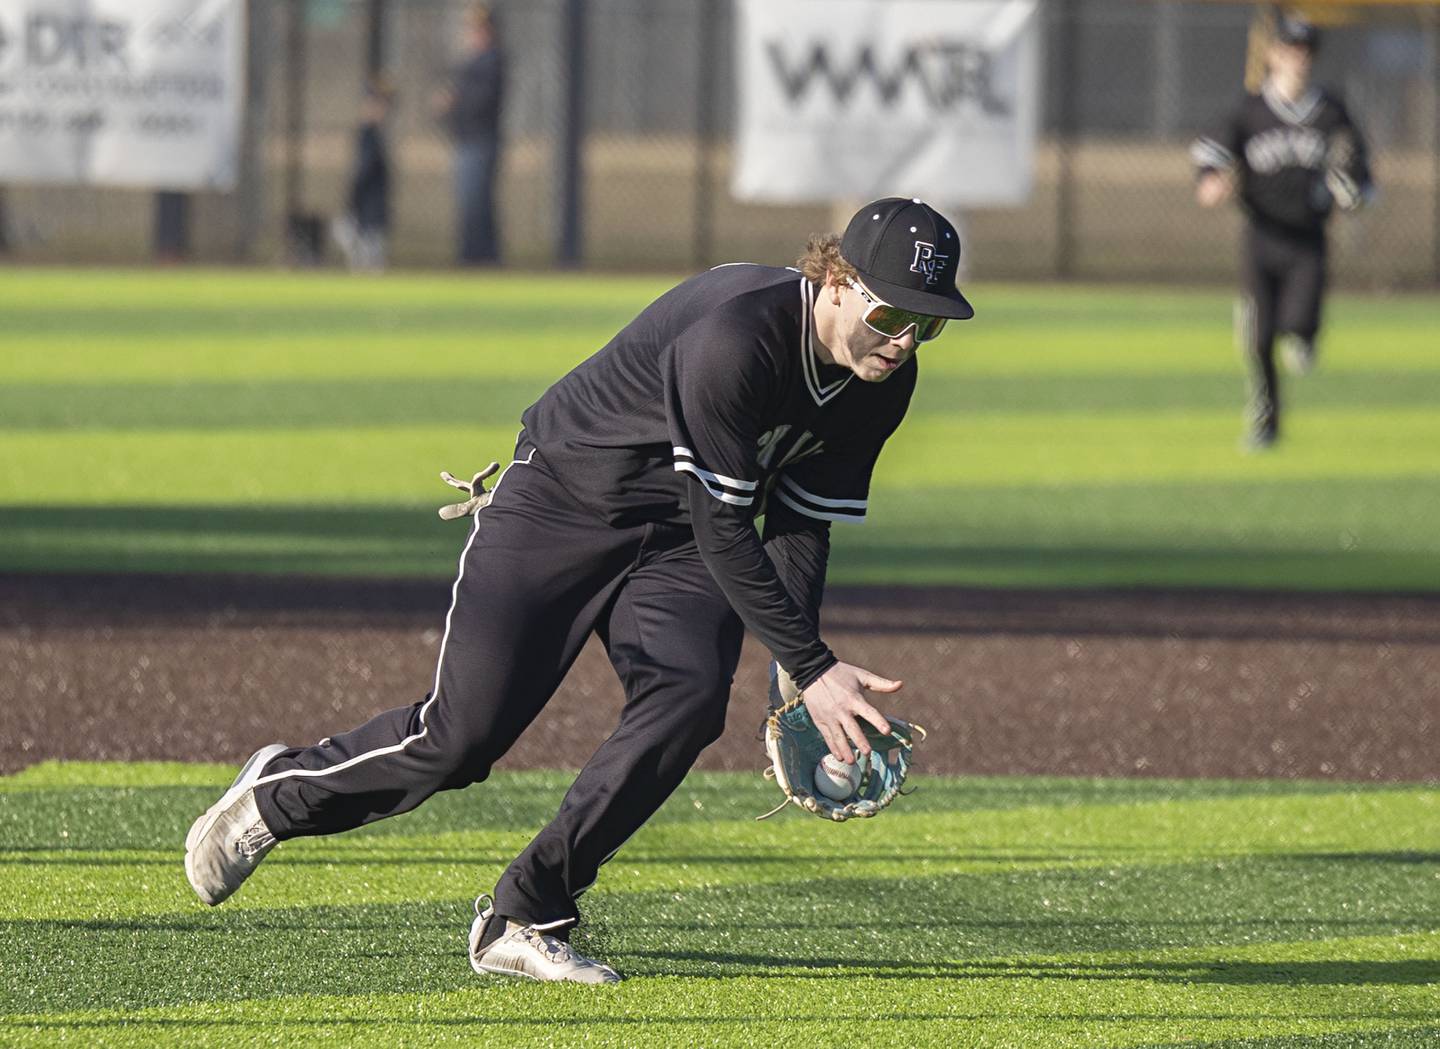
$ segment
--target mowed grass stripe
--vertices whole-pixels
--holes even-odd
[[[7,352],[0,356],[0,529],[0,569],[450,574],[455,550],[428,513],[445,494],[433,477],[508,456],[523,408],[561,373],[591,353],[672,280],[664,277],[551,279],[548,275],[393,275],[370,281],[323,273],[11,271],[0,274],[0,305],[7,313]],[[876,477],[869,528],[838,529],[832,579],[854,582],[928,581],[990,585],[1190,585],[1434,589],[1440,586],[1440,537],[1425,524],[1439,515],[1440,363],[1431,350],[1440,310],[1433,297],[1335,298],[1320,373],[1285,385],[1293,411],[1281,450],[1258,458],[1238,454],[1244,372],[1229,345],[1229,290],[978,286],[981,316],[923,354],[922,382],[910,417],[887,448]],[[105,536],[66,509],[107,510]]]
[[[418,423],[517,425],[521,416],[563,369],[554,376],[470,375],[428,378],[402,377],[75,383],[13,383],[0,388],[0,418],[6,431],[121,431],[165,429],[247,430],[276,425],[291,427],[409,426]],[[1047,376],[1022,386],[1008,376],[933,375],[926,372],[911,410],[913,419],[930,415],[957,416],[968,421],[983,416],[1035,416],[1051,421],[1057,416],[1072,426],[1096,412],[1116,413],[1127,427],[1149,420],[1129,417],[1136,405],[1146,406],[1146,416],[1167,412],[1219,411],[1230,424],[1242,386],[1232,374],[1144,375],[1119,379],[1110,375]],[[1440,371],[1415,372],[1401,383],[1394,372],[1367,371],[1325,376],[1297,392],[1291,403],[1308,417],[1312,409],[1325,409],[1321,418],[1339,415],[1353,427],[1369,427],[1376,415],[1440,405]]]
[[[1305,480],[1319,483],[1391,477],[1432,478],[1438,470],[1432,450],[1440,445],[1440,413],[1423,410],[1316,410],[1295,424],[1311,441],[1288,456],[1252,461],[1235,456],[1230,412],[1140,413],[1075,418],[1062,427],[1046,416],[998,413],[971,417],[922,414],[907,422],[883,451],[875,491],[922,491],[928,487],[1039,487],[1093,483],[1161,485],[1192,482]],[[30,431],[4,432],[8,455],[0,465],[0,505],[205,501],[324,502],[341,498],[399,503],[432,493],[427,464],[451,456],[505,458],[513,449],[519,423],[445,425],[420,417],[407,426],[281,427],[218,431],[204,428]],[[90,486],[77,490],[66,464],[84,461]],[[223,477],[194,471],[227,471]],[[1440,492],[1429,492],[1440,510]]]
[[[1055,834],[1088,833],[1086,820],[1115,818],[1117,830],[1137,846],[1191,848],[1207,842],[1288,847],[1318,833],[1298,812],[1329,812],[1345,836],[1326,845],[1390,843],[1402,848],[1407,826],[1429,830],[1440,845],[1440,793],[1431,788],[1321,781],[1098,779],[1054,777],[944,777],[921,775],[903,810],[890,812],[884,821],[856,822],[843,827],[792,820],[754,824],[753,816],[770,808],[776,788],[754,775],[693,771],[652,824],[675,834],[687,828],[732,827],[743,830],[747,848],[792,848],[791,838],[798,830],[853,842],[909,833],[908,821],[964,824],[965,840],[973,846],[1003,846],[1016,820],[1038,819],[1041,827],[1056,823]],[[147,764],[91,764],[48,762],[0,780],[0,845],[9,850],[95,847],[123,849],[168,848],[215,791],[233,776],[233,766]],[[328,847],[387,837],[462,831],[531,830],[550,817],[573,776],[569,771],[506,771],[503,790],[481,785],[463,792],[442,792],[416,812],[325,841]],[[1383,810],[1397,805],[1412,812],[1392,833],[1377,824]],[[1197,816],[1175,816],[1194,806]],[[1239,820],[1234,813],[1254,814],[1253,819]]]
[[[490,984],[460,991],[442,986],[427,994],[363,994],[283,998],[241,1003],[22,1018],[11,1029],[18,1045],[45,1044],[59,1032],[104,1039],[104,1045],[234,1045],[236,1037],[303,1039],[306,1045],[352,1045],[364,1038],[383,1044],[634,1045],[772,1046],[776,1044],[828,1044],[839,1038],[879,1044],[1056,1049],[1173,1045],[1235,1047],[1234,1039],[1266,1032],[1270,1038],[1241,1042],[1246,1049],[1346,1049],[1428,1045],[1412,1038],[1440,1029],[1423,1022],[1430,1014],[1411,991],[1361,994],[1341,989],[1319,994],[1269,987],[1199,987],[1186,1005],[1149,993],[1150,984],[1115,980],[967,979],[963,996],[954,995],[955,980],[869,981],[860,978],[843,987],[828,987],[804,978],[731,979],[720,981],[665,981],[595,990]],[[1329,1036],[1293,1033],[1329,1031]]]
[[[652,825],[633,841],[613,870],[634,891],[669,885],[712,887],[764,880],[774,865],[819,864],[838,842],[848,854],[847,875],[876,877],[905,853],[905,874],[1104,865],[1171,866],[1191,856],[1262,859],[1279,865],[1318,859],[1356,864],[1392,864],[1398,870],[1435,861],[1440,792],[1418,788],[1369,789],[1314,783],[1253,792],[1250,784],[1120,782],[1113,791],[1104,781],[1047,781],[1021,792],[995,789],[1008,781],[927,778],[912,804],[880,821],[841,828],[794,819],[756,826],[751,819],[771,794],[754,776],[696,773]],[[30,897],[32,912],[52,917],[93,916],[96,870],[120,852],[141,865],[164,859],[216,788],[165,785],[142,787],[37,787],[0,793],[0,842],[10,875],[25,867],[30,878],[16,890]],[[266,867],[276,892],[282,880],[306,881],[325,864],[362,865],[370,855],[382,866],[444,868],[489,856],[496,865],[552,813],[567,780],[564,773],[510,774],[502,786],[436,798],[419,813],[334,839],[307,840],[290,846]],[[365,890],[379,886],[387,899],[407,875],[383,876],[344,889],[352,903],[373,902]],[[275,905],[264,883],[234,905],[242,909]],[[188,891],[171,870],[174,902],[189,903]],[[146,895],[146,907],[164,906],[166,893]],[[1432,907],[1440,897],[1439,885],[1421,903]]]
[[[1437,486],[1418,475],[1315,485],[1299,479],[1035,486],[960,486],[876,487],[867,524],[835,528],[830,576],[833,582],[1004,585],[1015,586],[1173,584],[1318,589],[1440,590],[1440,540],[1423,525],[1436,516]],[[54,480],[56,504],[0,507],[0,566],[38,570],[249,571],[451,577],[466,530],[433,515],[448,490],[401,455],[393,465],[419,487],[408,504],[387,505],[334,491],[327,504],[253,502],[90,506],[83,502],[89,478],[70,474]],[[239,489],[252,481],[188,464],[185,486]],[[458,471],[483,457],[457,451],[432,454],[431,461]],[[327,469],[315,474],[315,488],[343,489],[348,478]],[[373,482],[363,475],[353,478],[356,489]]]
[[[565,772],[504,773],[473,790],[439,796],[416,813],[342,837],[287,844],[236,899],[217,912],[192,901],[177,862],[185,824],[229,778],[225,767],[46,764],[0,782],[0,1042],[38,1045],[63,1036],[122,1044],[231,1044],[264,1038],[348,1045],[359,1039],[458,1042],[751,1045],[859,1032],[918,1045],[1118,1045],[1370,1031],[1398,1034],[1440,1024],[1434,989],[1440,970],[1439,789],[1302,783],[927,778],[911,809],[839,828],[796,815],[759,826],[750,817],[774,789],[745,774],[697,774],[610,866],[586,904],[591,920],[577,942],[616,961],[636,978],[603,991],[478,981],[465,965],[461,942],[476,882],[488,882],[561,798]]]
[[[346,374],[394,377],[544,374],[589,355],[675,279],[568,275],[562,286],[547,275],[494,274],[479,278],[395,273],[381,281],[351,280],[333,275],[187,271],[167,274],[94,271],[37,274],[11,270],[0,276],[0,303],[7,315],[7,343],[17,352],[0,363],[0,379],[75,381],[220,376],[237,379],[336,374],[334,357],[343,355]],[[976,285],[973,296],[985,306],[981,316],[926,352],[927,371],[973,375],[1113,374],[1117,379],[1144,375],[1241,374],[1229,337],[1231,294],[1224,290],[1177,292],[1154,288]],[[1426,296],[1369,298],[1334,295],[1327,316],[1324,371],[1433,372],[1436,366],[1429,346],[1438,307]]]
[[[765,830],[751,827],[749,815],[730,821],[712,819],[679,826],[664,818],[633,840],[606,879],[627,892],[697,889],[715,893],[782,881],[799,866],[824,870],[838,848],[847,856],[843,875],[813,876],[814,881],[939,880],[1020,872],[1107,884],[1097,869],[1113,868],[1112,887],[1128,876],[1166,881],[1195,857],[1233,866],[1230,874],[1186,873],[1183,879],[1245,885],[1243,895],[1274,877],[1349,879],[1361,871],[1378,887],[1440,862],[1434,799],[1380,793],[1263,801],[1158,802],[1143,806],[1018,809],[1002,813],[904,815],[882,828],[826,833],[804,825]],[[517,826],[504,793],[478,792],[470,799],[498,828],[422,831],[407,820],[387,825],[383,837],[364,834],[295,843],[266,865],[267,876],[228,911],[303,905],[315,895],[356,905],[397,901],[426,885],[436,898],[496,876],[554,809],[545,805],[534,820]],[[72,847],[85,839],[66,814],[75,806],[49,792],[0,808],[9,843],[0,854],[0,880],[10,882],[10,899],[0,918],[22,914],[70,922],[118,913],[106,884],[115,865],[144,870],[151,885],[136,905],[155,915],[192,904],[172,852],[198,807],[192,790],[156,789],[170,835],[141,848],[107,828],[97,833],[103,849]],[[1355,903],[1350,921],[1406,923],[1440,917],[1440,887],[1422,884],[1420,897],[1393,911],[1384,895]],[[96,798],[94,791],[84,794],[89,809],[139,819],[129,795]],[[24,814],[41,811],[43,802],[52,802],[58,816],[34,838],[26,833]],[[1348,821],[1386,821],[1393,834],[1346,835],[1336,831]],[[319,886],[333,867],[366,875],[353,883],[343,877],[328,892]],[[1327,832],[1286,833],[1295,823]],[[917,833],[930,839],[908,844]]]
[[[1324,1046],[1426,1045],[1406,1040],[1412,1033],[1438,1030],[1425,988],[1376,980],[1365,987],[1270,980],[1247,984],[1237,980],[1174,986],[1196,970],[1176,965],[1168,981],[1112,974],[1029,976],[1017,973],[979,971],[939,978],[868,979],[862,975],[737,977],[704,980],[655,978],[597,990],[477,980],[471,973],[448,974],[408,993],[360,990],[152,1008],[23,1014],[1,1024],[0,1031],[37,1045],[58,1032],[103,1035],[105,1044],[235,1044],[236,1039],[304,1039],[306,1044],[349,1045],[365,1037],[386,1044],[423,1044],[588,1045],[621,1046],[827,1044],[837,1038],[922,1046],[1070,1047],[1141,1046],[1181,1039],[1190,1047],[1266,1034],[1273,1038],[1369,1032],[1392,1041],[1326,1041]],[[1272,967],[1250,970],[1278,978],[1285,970]],[[1296,1044],[1246,1041],[1250,1047]],[[240,986],[249,981],[239,972],[231,976]]]

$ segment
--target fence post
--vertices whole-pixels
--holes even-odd
[[[697,68],[697,109],[696,116],[697,156],[695,192],[696,200],[694,235],[694,263],[697,270],[709,264],[713,256],[713,220],[712,199],[714,188],[712,177],[713,143],[715,132],[715,111],[718,95],[716,88],[716,38],[717,23],[716,0],[699,0]]]
[[[389,5],[388,0],[365,0],[365,21],[366,43],[365,66],[367,82],[372,82],[384,69],[387,18]]]
[[[1431,63],[1432,73],[1430,109],[1431,113],[1432,196],[1432,279],[1435,286],[1440,286],[1440,11],[1433,6],[1422,11],[1426,22],[1425,31]]]
[[[1078,36],[1077,0],[1057,0],[1057,27],[1052,37],[1060,52],[1053,64],[1060,86],[1057,122],[1056,253],[1054,266],[1057,277],[1066,278],[1072,276],[1074,260],[1074,190],[1073,153],[1077,122],[1076,101],[1079,87],[1077,80],[1079,65],[1075,58]]]
[[[586,36],[584,0],[563,0],[561,35],[562,39],[561,56],[566,68],[566,85],[562,106],[558,164],[560,177],[559,207],[560,221],[557,261],[563,266],[577,266],[581,261],[583,250],[583,165]]]
[[[292,261],[305,254],[300,243],[305,238],[302,230],[303,164],[303,150],[305,134],[306,32],[306,0],[284,0],[286,7],[285,38],[284,48],[285,60],[286,119],[285,126],[285,158],[282,191],[286,252]]]
[[[246,84],[242,116],[236,201],[237,220],[231,258],[235,261],[251,261],[256,240],[263,227],[263,183],[265,171],[264,145],[266,118],[265,72],[274,38],[271,6],[268,0],[247,0],[245,7],[246,21],[246,52],[245,56]]]
[[[1179,126],[1183,84],[1183,65],[1185,58],[1181,30],[1179,0],[1160,0],[1152,10],[1156,74],[1154,88],[1152,119],[1153,132],[1159,137],[1167,140],[1174,136]]]
[[[161,190],[153,195],[152,252],[156,260],[163,263],[176,263],[187,259],[191,251],[191,195],[185,192]]]

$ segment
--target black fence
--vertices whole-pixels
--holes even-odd
[[[596,269],[682,270],[730,260],[789,261],[808,233],[831,228],[855,202],[779,208],[736,201],[729,192],[735,107],[734,10],[730,0],[510,0],[495,4],[509,69],[499,197],[506,260],[524,268],[577,263]],[[199,261],[274,263],[333,260],[326,224],[342,207],[362,83],[382,70],[399,92],[389,131],[395,174],[394,265],[443,267],[455,257],[450,148],[429,103],[453,62],[469,0],[250,0],[250,69],[243,178],[234,193],[194,195],[183,209],[136,191],[54,186],[5,186],[0,247],[12,261],[140,261],[152,257],[160,234],[182,222],[186,254]],[[1043,93],[1034,192],[1024,206],[963,213],[971,275],[999,279],[1221,280],[1232,275],[1238,215],[1205,213],[1193,201],[1187,142],[1236,100],[1242,88],[1251,6],[1174,0],[1045,0],[1042,5]],[[1344,9],[1347,20],[1326,25],[1317,78],[1343,92],[1374,146],[1380,193],[1371,209],[1335,222],[1335,275],[1343,284],[1381,289],[1440,284],[1440,10],[1425,3]]]

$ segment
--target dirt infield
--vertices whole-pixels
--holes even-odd
[[[991,591],[945,588],[834,588],[826,602],[826,638],[845,659],[907,680],[902,694],[884,707],[930,727],[923,768],[946,773],[1335,778],[1347,780],[1440,780],[1440,596],[1308,595],[1204,591]],[[0,575],[0,774],[46,759],[237,760],[272,739],[301,743],[356,724],[376,711],[421,699],[432,677],[449,599],[448,583],[185,577]],[[588,647],[553,702],[502,764],[509,766],[579,766],[613,725],[623,698],[602,650]],[[723,740],[702,757],[701,767],[758,770],[764,764],[755,733],[764,708],[765,662],[760,648],[747,642]]]

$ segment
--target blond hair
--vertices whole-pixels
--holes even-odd
[[[823,283],[828,275],[832,275],[837,284],[859,276],[854,266],[844,259],[840,251],[841,237],[837,234],[813,235],[808,239],[805,252],[797,261],[797,267],[807,279],[817,284]]]
[[[1268,71],[1266,52],[1270,45],[1274,42],[1276,18],[1274,8],[1261,8],[1252,18],[1247,35],[1247,49],[1245,63],[1244,82],[1246,90],[1252,94],[1260,91]]]

